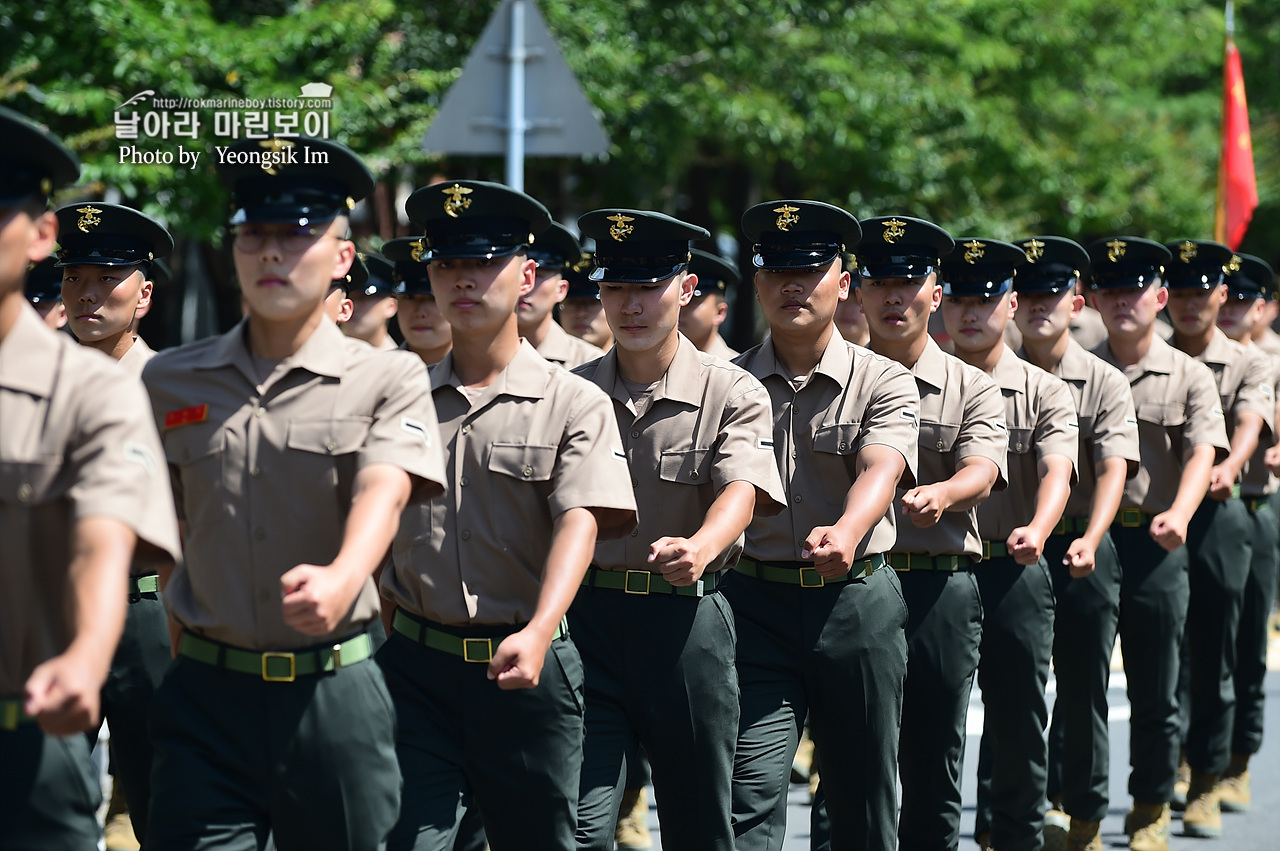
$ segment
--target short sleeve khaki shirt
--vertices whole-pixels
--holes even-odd
[[[160,443],[142,385],[102,353],[80,347],[71,337],[49,330],[27,305],[0,346],[0,542],[0,697],[21,696],[26,679],[37,665],[66,650],[75,632],[69,617],[71,543],[75,522],[90,517],[112,518],[132,528],[139,538],[134,560],[135,568],[154,572],[158,564],[176,561],[180,553],[177,525]]]
[[[1097,479],[1097,469],[1106,457],[1122,457],[1128,462],[1128,477],[1136,474],[1140,458],[1137,420],[1130,386],[1120,371],[1088,351],[1072,338],[1052,374],[1065,382],[1073,400],[1079,423],[1079,449],[1077,465],[1078,482],[1072,489],[1064,516],[1074,518],[1089,518]]]
[[[536,610],[555,518],[571,508],[610,509],[611,526],[600,525],[598,541],[621,536],[635,528],[635,497],[610,399],[595,385],[544,360],[528,343],[524,342],[504,371],[472,401],[462,392],[451,354],[430,370],[448,473],[448,490],[428,503],[406,510],[393,549],[394,570],[384,570],[381,593],[407,610],[432,621],[455,625],[511,625],[529,622]]]
[[[425,366],[413,354],[378,350],[360,340],[344,336],[332,322],[323,321],[307,341],[259,385],[247,343],[248,319],[225,334],[157,354],[143,371],[173,478],[178,514],[186,522],[186,558],[173,575],[164,595],[172,616],[188,630],[214,640],[253,650],[288,651],[345,638],[379,615],[378,591],[369,579],[351,609],[330,636],[307,636],[284,623],[280,577],[299,564],[327,565],[337,556],[342,543],[356,472],[373,463],[391,464],[410,473],[418,500],[439,491],[444,481],[440,444]]]
[[[722,490],[733,481],[746,481],[756,486],[756,516],[774,515],[783,509],[786,498],[774,459],[770,399],[762,384],[743,369],[700,351],[682,336],[674,360],[653,391],[651,403],[640,417],[619,373],[616,347],[602,358],[578,368],[574,373],[590,380],[611,396],[638,503],[643,507],[636,530],[618,540],[597,543],[595,565],[608,570],[647,569],[650,544],[662,537],[690,537],[700,529],[710,507]],[[708,563],[707,574],[735,565],[741,552],[743,537]]]
[[[919,485],[934,484],[954,477],[960,461],[972,457],[988,458],[998,467],[998,477],[992,492],[1005,488],[1008,478],[1007,458],[1008,434],[1000,389],[984,372],[944,353],[931,338],[912,370],[920,397]],[[980,560],[983,551],[978,529],[976,508],[963,511],[946,511],[934,526],[921,528],[904,519],[898,523],[898,541],[893,552],[933,555],[967,555]],[[893,509],[899,517],[903,516],[902,498],[908,488],[899,488]]]
[[[1280,480],[1271,474],[1265,462],[1265,454],[1268,448],[1280,442],[1280,437],[1274,428],[1269,436],[1265,435],[1260,438],[1258,446],[1253,455],[1246,464],[1241,476],[1241,492],[1243,496],[1256,498],[1274,493],[1280,484]],[[1266,362],[1271,373],[1272,391],[1273,398],[1280,394],[1280,355],[1275,355],[1264,352],[1256,346],[1248,346],[1251,350],[1261,354]]]
[[[1122,506],[1156,514],[1169,510],[1176,497],[1184,463],[1184,453],[1193,446],[1207,444],[1215,446],[1217,462],[1224,459],[1229,449],[1221,404],[1211,371],[1207,367],[1172,347],[1156,334],[1146,355],[1137,363],[1128,367],[1120,367],[1105,340],[1093,352],[1108,363],[1121,369],[1130,386],[1135,405],[1141,458],[1138,473],[1126,483]]]
[[[603,350],[581,339],[568,334],[558,323],[552,321],[545,337],[536,350],[538,354],[549,361],[560,365],[569,370],[600,357],[604,354]]]
[[[980,534],[986,540],[1003,542],[1018,528],[1025,526],[1034,518],[1037,492],[1040,480],[1039,463],[1051,455],[1067,457],[1073,466],[1072,485],[1076,478],[1075,471],[1079,449],[1079,429],[1076,409],[1067,386],[1049,373],[1021,359],[1005,346],[992,374],[1002,394],[1008,435],[1008,485],[1005,490],[994,493],[977,506]]]
[[[778,361],[771,338],[739,356],[734,362],[751,372],[767,389],[773,410],[773,449],[786,491],[786,509],[773,517],[756,517],[747,529],[745,550],[752,558],[767,561],[800,561],[805,541],[814,528],[835,523],[843,513],[845,500],[855,480],[858,453],[864,446],[885,445],[901,453],[907,465],[901,481],[907,484],[916,481],[918,398],[909,374],[900,364],[845,341],[834,330],[817,366],[798,392],[791,382],[789,373]],[[856,547],[855,559],[892,550],[896,536],[892,506]]]
[[[1253,346],[1247,347],[1229,338],[1219,329],[1215,329],[1210,344],[1195,358],[1212,370],[1219,392],[1228,436],[1233,435],[1236,415],[1246,411],[1256,413],[1263,418],[1264,427],[1259,442],[1268,442],[1274,429],[1275,397],[1271,367],[1266,355]]]

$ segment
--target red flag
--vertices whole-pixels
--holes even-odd
[[[1229,35],[1226,45],[1224,69],[1224,97],[1221,150],[1215,222],[1215,239],[1236,251],[1243,239],[1254,211],[1258,204],[1258,196],[1243,74],[1239,53]]]

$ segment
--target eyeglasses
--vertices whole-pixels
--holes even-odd
[[[322,226],[296,226],[238,225],[234,230],[234,245],[237,250],[249,253],[261,250],[270,238],[275,238],[284,252],[292,254],[303,252],[321,236],[333,236],[336,240],[342,237],[322,233],[329,227],[327,223]]]

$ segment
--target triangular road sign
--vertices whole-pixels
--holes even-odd
[[[501,155],[508,152],[508,92],[511,86],[512,4],[517,0],[502,0],[466,61],[461,76],[453,83],[422,142],[423,151],[471,155]],[[601,155],[608,152],[609,139],[533,0],[523,0],[523,45],[529,56],[524,65],[524,156],[562,156]]]

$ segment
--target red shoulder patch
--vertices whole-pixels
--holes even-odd
[[[164,425],[165,430],[177,427],[205,422],[208,417],[208,404],[202,404],[195,406],[171,411],[165,414]]]

